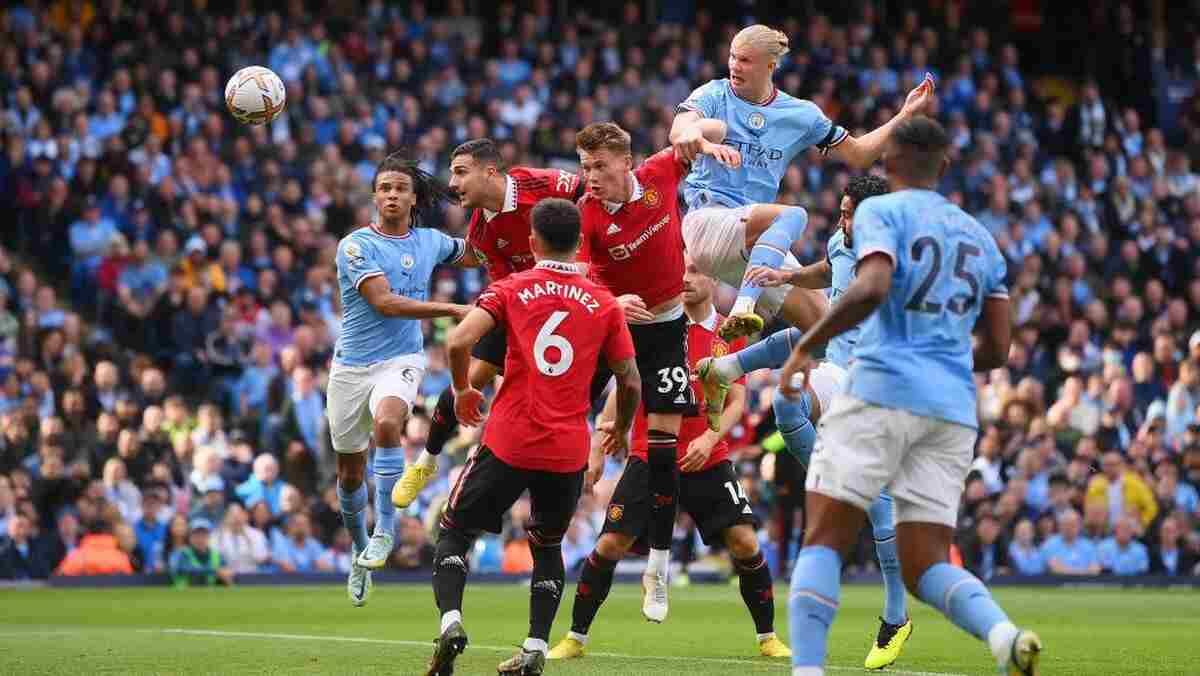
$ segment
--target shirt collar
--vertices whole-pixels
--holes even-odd
[[[630,170],[629,175],[633,187],[631,198],[626,203],[618,202],[603,201],[605,209],[612,215],[621,208],[624,204],[638,201],[644,196],[644,190],[635,173]]]
[[[569,274],[580,274],[580,270],[576,264],[546,259],[538,262],[535,267],[539,269],[544,269]]]
[[[486,221],[490,222],[499,213],[508,213],[516,210],[517,206],[517,188],[516,183],[511,176],[506,174],[505,179],[506,184],[504,202],[500,212],[491,211],[487,209],[483,209],[483,214]]]
[[[710,314],[704,319],[698,322],[694,322],[689,320],[689,324],[695,324],[700,326],[710,332],[715,332],[717,324],[717,319],[718,315],[715,308],[710,308]]]

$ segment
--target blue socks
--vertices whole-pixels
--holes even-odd
[[[790,642],[793,653],[792,667],[818,667],[825,664],[828,633],[839,604],[841,558],[834,550],[823,546],[806,546],[800,551],[794,566],[788,605]]]
[[[884,490],[868,509],[868,516],[871,522],[876,549],[884,582],[885,600],[883,618],[887,623],[895,625],[903,624],[907,620],[906,599],[906,592],[901,572],[897,551],[892,497]]]
[[[788,399],[776,390],[773,402],[777,426],[785,441],[788,451],[804,465],[808,464],[816,439],[816,432],[809,418],[811,407],[811,393],[805,389],[797,400]]]
[[[385,448],[381,447],[376,449],[373,464],[373,473],[375,477],[375,483],[376,533],[384,533],[395,536],[395,517],[396,509],[391,499],[391,495],[394,485],[403,473],[405,464],[405,455],[402,447],[393,447]]]
[[[347,494],[339,481],[336,487],[337,494],[339,499],[343,523],[349,532],[356,552],[360,552],[366,549],[369,539],[366,527],[366,516],[365,511],[368,499],[368,490],[364,483],[351,493]]]
[[[750,253],[747,269],[761,266],[776,269],[781,266],[793,243],[803,235],[807,226],[807,211],[800,207],[789,207],[782,211],[763,234],[759,236]],[[743,284],[738,293],[739,301],[744,298],[752,302],[757,300],[763,291],[762,287]]]
[[[765,339],[739,351],[734,354],[743,372],[748,373],[765,368],[774,369],[782,367],[790,355],[795,345],[804,334],[797,328],[793,327],[782,331],[778,331],[770,335]]]
[[[946,563],[938,563],[927,569],[918,582],[918,592],[922,600],[940,610],[953,623],[981,640],[988,641],[991,630],[999,624],[1008,622],[1008,617],[995,602],[983,582],[966,570]]]

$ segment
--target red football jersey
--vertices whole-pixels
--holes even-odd
[[[709,356],[720,356],[741,348],[745,341],[740,339],[731,346],[716,334],[716,329],[724,318],[715,312],[702,323],[690,323],[688,327],[688,366],[694,368],[698,361]],[[699,414],[692,416],[684,416],[678,437],[677,460],[684,457],[691,442],[707,430],[707,422],[703,411],[704,403],[703,388],[693,374],[691,378],[691,385],[699,406]],[[631,442],[631,453],[643,460],[647,460],[648,436],[647,419],[640,405],[634,424]],[[722,438],[713,448],[707,463],[699,471],[704,471],[727,459],[730,449],[726,439]],[[744,376],[736,383],[744,385],[746,381]]]
[[[503,382],[495,398],[483,441],[498,457],[512,466],[525,469],[566,473],[581,470],[587,463],[590,435],[587,419],[590,408],[590,384],[600,358],[612,363],[635,357],[634,346],[620,306],[607,290],[580,274],[574,265],[545,260],[530,270],[512,275],[492,285],[479,296],[478,305],[490,313],[506,330],[508,344]]]
[[[504,206],[500,212],[487,212],[483,209],[475,209],[469,227],[467,241],[481,255],[491,278],[494,283],[513,273],[531,269],[535,263],[529,244],[532,208],[541,200],[547,198],[560,198],[575,200],[580,196],[579,176],[562,170],[515,167],[506,173],[506,192]]]
[[[582,218],[582,241],[578,260],[589,264],[589,276],[607,287],[615,295],[638,294],[649,308],[682,294],[684,267],[682,230],[678,199],[678,184],[688,170],[675,156],[672,149],[666,149],[650,157],[634,170],[634,191],[631,201],[623,204],[608,203],[587,193],[579,202]]]

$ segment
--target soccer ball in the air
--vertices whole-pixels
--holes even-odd
[[[285,88],[280,78],[270,69],[260,66],[250,66],[237,71],[229,80],[225,89],[225,100],[229,111],[235,119],[242,123],[256,125],[267,123],[275,119],[284,108],[286,99]]]

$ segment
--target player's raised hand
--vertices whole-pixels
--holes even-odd
[[[936,87],[933,75],[927,72],[921,83],[908,94],[901,111],[902,114],[913,115],[921,113],[933,98]]]
[[[642,298],[635,294],[625,294],[617,298],[618,303],[624,311],[627,321],[644,322],[652,321],[655,315],[649,311]]]
[[[602,433],[601,448],[604,454],[610,456],[614,456],[628,450],[628,436],[629,430],[623,430],[617,427],[615,421],[607,421],[600,423],[596,429]]]
[[[793,352],[784,365],[780,374],[779,390],[786,398],[794,400],[800,396],[807,384],[812,362],[810,355],[806,352],[798,350]]]
[[[705,141],[699,125],[690,125],[686,130],[681,133],[677,141],[673,142],[673,148],[677,159],[691,163],[698,155],[702,153]]]
[[[700,470],[707,463],[714,447],[721,437],[709,430],[697,437],[690,443],[684,456],[679,462],[679,469],[684,472],[692,472]]]
[[[455,413],[461,426],[476,427],[483,423],[484,416],[482,412],[483,394],[471,386],[460,392],[455,392]]]
[[[713,157],[720,163],[732,168],[737,168],[741,166],[742,160],[740,152],[734,148],[723,144],[713,143],[706,140],[703,143],[702,153]]]
[[[745,278],[746,283],[756,286],[769,288],[782,286],[788,284],[790,279],[790,273],[784,271],[762,266],[756,266],[747,271]]]

